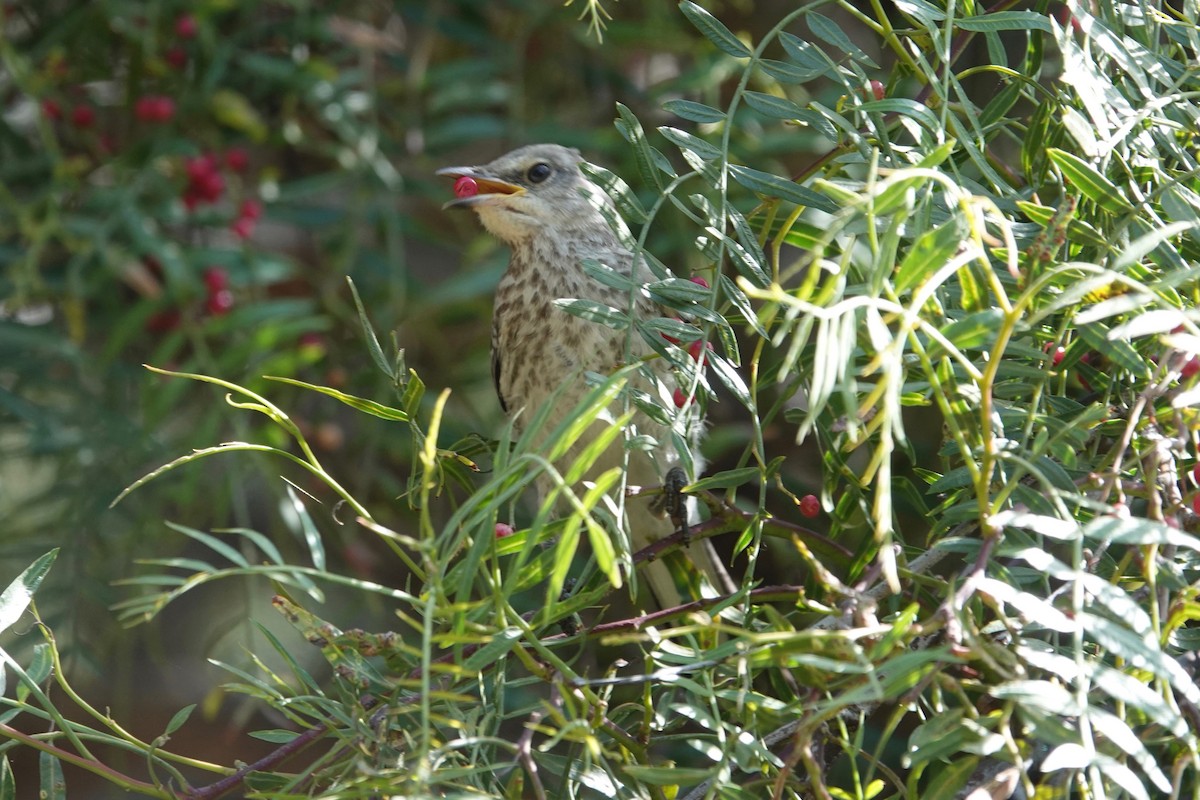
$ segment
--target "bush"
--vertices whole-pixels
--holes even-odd
[[[265,643],[229,686],[273,710],[276,726],[253,735],[278,746],[261,761],[236,768],[195,762],[162,748],[192,710],[178,712],[157,741],[137,739],[71,691],[50,626],[27,659],[4,658],[17,679],[0,734],[43,751],[43,791],[55,792],[63,761],[149,796],[213,797],[237,789],[268,797],[484,796],[957,797],[972,790],[1140,798],[1197,793],[1196,575],[1198,364],[1195,119],[1197,20],[1170,7],[958,8],[911,2],[866,13],[849,4],[795,9],[767,28],[683,2],[678,11],[708,43],[658,111],[618,105],[616,127],[631,162],[623,177],[595,167],[657,274],[650,296],[714,345],[702,367],[662,343],[671,322],[589,313],[661,347],[709,409],[712,472],[686,489],[708,508],[705,521],[638,554],[604,542],[605,493],[565,484],[578,500],[567,520],[518,507],[530,484],[624,390],[637,364],[600,377],[575,416],[545,440],[507,430],[487,453],[454,421],[449,391],[428,394],[401,352],[381,346],[369,320],[377,312],[354,293],[363,340],[390,399],[289,379],[284,383],[360,412],[368,432],[405,425],[414,462],[402,499],[358,499],[353,468],[327,469],[303,429],[273,399],[282,385],[167,372],[222,387],[233,407],[264,415],[263,443],[230,442],[182,457],[130,487],[218,453],[260,451],[308,480],[309,498],[289,489],[289,515],[306,548],[299,558],[250,528],[211,533],[172,523],[201,555],[153,559],[121,613],[144,622],[198,586],[264,575],[275,582],[275,609],[322,657],[330,678],[315,677],[298,646],[260,625]],[[720,538],[742,578],[739,592],[649,614],[628,613],[617,578],[634,565],[684,549],[690,537]],[[341,537],[375,537],[392,561],[391,580],[367,580],[329,561],[326,544],[338,524]],[[314,610],[330,591],[388,602],[395,631],[350,630],[344,609]],[[55,557],[36,560],[0,599],[0,629],[18,622]],[[145,754],[145,777],[113,771],[88,748],[93,741]],[[69,719],[41,687],[55,681],[86,716]],[[676,279],[659,261],[708,276],[708,287]],[[284,770],[283,760],[319,741],[324,748]],[[182,191],[202,198],[204,166]],[[574,548],[585,537],[603,544],[591,554]],[[14,796],[5,766],[0,796]]]

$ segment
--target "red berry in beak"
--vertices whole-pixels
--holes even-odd
[[[461,176],[454,182],[454,192],[457,197],[462,198],[471,197],[478,194],[478,186],[475,180],[467,176]]]

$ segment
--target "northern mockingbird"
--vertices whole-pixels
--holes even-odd
[[[437,174],[456,178],[457,199],[446,204],[446,208],[468,208],[475,212],[486,229],[512,249],[511,261],[496,290],[492,336],[492,372],[500,402],[519,430],[562,387],[547,420],[547,431],[559,424],[588,391],[583,372],[609,373],[625,361],[628,335],[633,361],[645,358],[655,379],[639,378],[633,384],[661,402],[676,431],[695,442],[702,423],[694,401],[679,411],[672,400],[676,379],[667,360],[655,355],[634,331],[619,331],[570,314],[553,303],[558,298],[584,298],[630,312],[634,318],[652,318],[662,314],[646,293],[635,293],[632,310],[628,291],[607,287],[586,274],[583,263],[591,258],[643,284],[654,279],[612,229],[599,209],[612,209],[610,198],[586,179],[578,167],[582,159],[578,151],[551,143],[521,147],[485,165],[440,169]],[[657,443],[651,450],[629,450],[627,484],[657,487],[681,461],[668,428],[638,411],[631,422],[639,435],[650,435]],[[630,543],[635,552],[674,532],[674,524],[643,498],[632,497],[626,507]],[[709,541],[701,540],[687,548],[688,556],[712,587],[725,592],[732,585]],[[665,563],[655,560],[644,565],[641,576],[648,582],[658,603],[664,608],[681,604],[681,594]],[[622,463],[624,441],[618,438],[591,469],[591,477]],[[582,451],[604,423],[596,421],[562,460],[568,464]]]

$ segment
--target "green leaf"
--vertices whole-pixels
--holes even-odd
[[[585,273],[602,285],[627,293],[636,288],[639,284],[627,274],[616,270],[609,266],[591,258],[585,258],[582,263]]]
[[[40,792],[38,800],[66,800],[66,788],[61,763],[58,758],[45,751],[39,753]]]
[[[764,58],[757,62],[758,66],[771,77],[778,81],[789,84],[802,84],[824,74],[828,70],[824,68],[818,70],[806,69],[787,62]]]
[[[689,121],[705,124],[720,123],[726,119],[725,113],[713,107],[696,102],[679,99],[673,99],[662,104],[662,108],[666,111]]]
[[[1090,224],[1082,220],[1073,218],[1068,221],[1067,230],[1071,238],[1079,243],[1108,249],[1112,243]],[[1017,201],[1016,205],[1028,219],[1044,227],[1048,225],[1058,209],[1039,205],[1026,201]]]
[[[1049,33],[1053,32],[1050,21],[1045,15],[1032,11],[1010,10],[969,17],[960,18],[955,20],[955,26],[963,30],[978,32],[990,32],[1006,30],[1039,30]]]
[[[816,70],[822,73],[833,69],[833,63],[816,44],[802,39],[792,34],[784,32],[780,34],[779,40],[783,47],[788,57],[799,65],[810,70]]]
[[[0,757],[0,800],[16,800],[15,781],[11,766],[6,753]]]
[[[658,786],[686,786],[702,782],[714,774],[711,769],[686,768],[675,766],[652,766],[626,765],[621,768],[624,773],[642,783]]]
[[[745,102],[754,110],[769,117],[788,120],[797,118],[805,113],[804,109],[796,103],[787,99],[764,93],[752,91],[746,91],[743,95]]]
[[[667,126],[662,126],[657,129],[666,138],[682,150],[692,152],[704,161],[718,160],[722,158],[722,151],[717,147],[706,141],[679,129]]]
[[[481,670],[493,664],[510,652],[522,635],[521,628],[511,626],[493,634],[487,643],[472,653],[462,664],[465,669],[475,671]]]
[[[742,468],[724,471],[701,479],[685,487],[684,491],[688,493],[734,488],[753,481],[761,481],[762,471],[759,467],[746,467]]]
[[[232,563],[241,568],[249,568],[249,563],[243,555],[235,548],[213,536],[195,529],[168,521],[164,523],[170,528],[191,538],[224,557]]]
[[[904,258],[896,271],[895,290],[899,295],[922,284],[931,277],[952,258],[959,249],[962,239],[962,232],[957,219],[951,219],[936,228],[925,232],[918,238]]]
[[[347,280],[357,311],[359,319],[370,354],[377,367],[395,382],[397,377],[394,369],[385,356],[368,317],[353,280],[347,275]]]
[[[648,215],[644,207],[627,183],[614,173],[604,168],[584,161],[579,166],[580,170],[594,183],[601,187],[614,201],[626,221],[636,224],[644,224],[648,219]]]
[[[900,114],[914,119],[927,130],[934,133],[940,132],[942,128],[941,124],[936,115],[926,106],[913,100],[905,98],[887,98],[880,100],[874,100],[864,103],[859,107],[862,111]]]
[[[740,184],[750,190],[766,196],[777,198],[800,205],[811,207],[831,213],[836,213],[839,209],[823,196],[790,180],[755,169],[738,165],[729,165],[730,175]]]
[[[37,559],[15,579],[8,586],[0,596],[0,632],[6,630],[18,621],[29,605],[35,593],[56,559],[59,549],[55,548]]]
[[[168,735],[172,734],[181,728],[186,722],[196,707],[195,703],[182,708],[174,714],[165,729],[164,734]]]
[[[951,344],[961,350],[980,348],[992,341],[1000,329],[1004,314],[999,308],[991,308],[969,314],[942,327],[941,332]],[[941,346],[935,342],[930,345],[928,353],[931,359],[941,352]]]
[[[727,359],[709,353],[709,364],[718,378],[746,408],[753,408],[753,404],[749,390],[741,376]]]
[[[684,16],[716,47],[727,54],[736,58],[750,58],[754,53],[723,24],[707,11],[689,0],[683,0],[679,7]]]
[[[1101,208],[1113,214],[1124,214],[1132,212],[1134,208],[1124,197],[1121,190],[1093,167],[1081,158],[1065,151],[1050,147],[1047,151],[1048,156],[1060,170],[1065,178],[1087,198],[1095,203]]]
[[[573,315],[589,321],[604,325],[615,330],[623,330],[628,328],[630,320],[627,314],[609,306],[595,301],[584,299],[560,298],[553,301],[556,306]]]
[[[867,54],[854,44],[848,35],[831,19],[816,12],[809,12],[806,18],[810,29],[815,37],[824,41],[845,52],[853,58],[873,68],[878,67]]]
[[[347,394],[332,388],[313,384],[289,378],[273,376],[264,376],[265,379],[307,389],[333,398],[355,409],[380,418],[395,421],[407,421],[411,418],[406,412],[366,399]]]
[[[639,173],[647,183],[651,183],[659,189],[663,188],[661,172],[672,173],[669,169],[663,170],[655,156],[655,152],[646,139],[645,134],[640,122],[630,109],[621,103],[617,103],[618,118],[614,124],[624,139],[634,146],[634,154]]]
[[[290,484],[287,489],[289,499],[291,503],[291,509],[297,518],[314,567],[318,570],[324,572],[327,564],[323,541],[316,525],[300,497]]]
[[[1108,335],[1109,329],[1101,323],[1094,322],[1076,327],[1076,332],[1095,352],[1111,361],[1118,367],[1132,374],[1145,377],[1149,375],[1148,365],[1132,346],[1127,341],[1110,339]]]
[[[277,744],[285,744],[294,740],[300,733],[294,730],[276,729],[267,729],[265,730],[253,731],[249,733],[251,737],[259,740]]]

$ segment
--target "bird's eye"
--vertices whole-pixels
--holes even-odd
[[[543,162],[539,162],[531,167],[527,173],[527,177],[530,182],[536,184],[545,181],[552,173],[552,168],[547,164]]]

